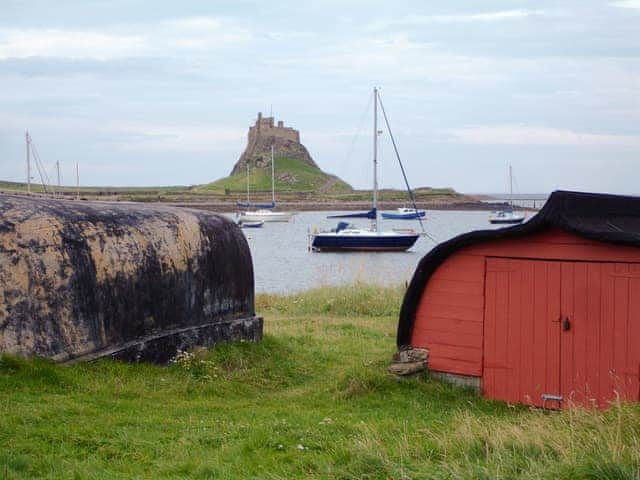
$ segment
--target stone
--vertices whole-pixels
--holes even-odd
[[[427,349],[411,348],[406,349],[400,350],[393,355],[392,363],[388,369],[391,374],[402,376],[414,374],[427,369],[429,351]]]

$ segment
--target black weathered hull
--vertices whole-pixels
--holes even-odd
[[[22,355],[37,355],[61,361],[109,356],[131,360],[165,361],[180,350],[230,340],[259,340],[263,323],[255,317],[252,259],[244,234],[233,222],[220,216],[197,210],[101,202],[81,202],[0,195],[0,351]]]

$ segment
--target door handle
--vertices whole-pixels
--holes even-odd
[[[565,331],[569,331],[571,328],[571,322],[569,318],[570,317],[564,317],[563,321],[562,322],[562,330]]]

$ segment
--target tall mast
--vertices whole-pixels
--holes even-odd
[[[272,143],[271,148],[271,161],[272,191],[272,202],[275,206],[275,190],[274,169],[274,147]]]
[[[25,133],[26,145],[26,151],[27,173],[27,192],[31,194],[31,176],[30,153],[30,139],[28,131]]]
[[[249,164],[247,161],[247,202],[249,205],[250,199],[249,201],[250,195],[249,193],[250,191],[249,167]]]
[[[510,163],[509,166],[509,173],[510,193],[510,198],[509,203],[512,207],[513,205],[513,196],[512,177],[512,167]]]
[[[372,220],[372,226],[374,231],[377,231],[377,196],[378,192],[377,173],[377,151],[378,145],[377,139],[378,135],[377,118],[377,103],[378,97],[377,88],[374,86],[373,96],[374,94],[373,115],[373,209],[375,213],[375,217]]]
[[[77,161],[76,166],[76,199],[79,200],[80,198],[80,192],[79,173],[79,164]]]
[[[60,170],[60,166],[59,161],[56,161],[57,177],[57,184],[59,188],[61,185]]]

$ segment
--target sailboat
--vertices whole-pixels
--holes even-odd
[[[373,111],[373,194],[372,209],[368,212],[361,214],[352,214],[341,217],[365,217],[371,220],[370,229],[359,229],[347,222],[341,220],[336,227],[329,231],[315,232],[310,235],[311,248],[314,251],[405,251],[412,247],[419,238],[419,234],[409,230],[395,231],[397,230],[383,231],[378,229],[377,197],[378,193],[377,170],[378,130],[378,116],[377,111],[379,96],[377,88],[374,88],[373,93],[374,98]]]
[[[525,214],[513,211],[513,183],[512,166],[509,165],[510,198],[508,208],[501,210],[492,212],[489,218],[489,222],[492,224],[518,224],[523,222],[525,218]]]
[[[251,204],[249,201],[249,173],[247,173],[247,203],[246,204],[238,202],[238,206],[242,207],[246,206],[249,208],[253,206],[259,208],[256,210],[250,211],[250,210],[239,212],[238,217],[238,223],[259,222],[287,222],[293,217],[294,213],[292,212],[275,212],[270,209],[275,207],[275,188],[274,165],[274,148],[272,144],[271,149],[271,166],[272,188],[272,202],[269,204]],[[247,164],[247,172],[249,172],[249,167]]]

